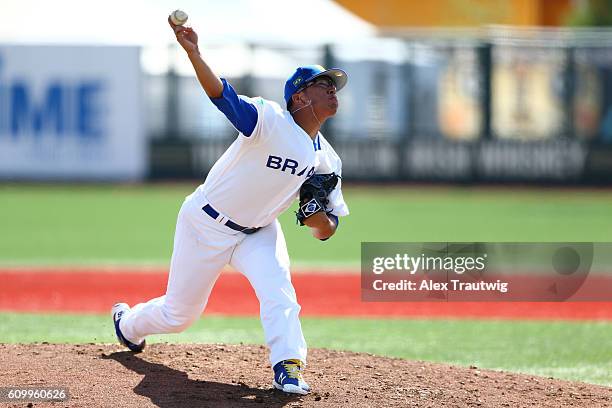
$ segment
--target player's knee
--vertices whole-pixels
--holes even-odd
[[[264,303],[263,307],[267,312],[269,311],[280,312],[285,315],[292,314],[299,314],[301,307],[297,301],[298,300],[288,297],[281,297],[279,298],[271,299]]]
[[[166,311],[165,315],[168,328],[170,333],[177,333],[181,332],[185,330],[190,326],[198,319],[199,315],[195,313],[185,314],[184,313],[178,314],[174,313],[170,313]]]
[[[301,309],[301,305],[296,302],[297,303],[294,303],[292,307],[293,311],[296,315],[300,313]]]
[[[197,318],[191,317],[179,317],[181,318],[174,319],[169,321],[169,326],[171,330],[172,333],[177,333],[181,332],[185,330],[193,324]]]

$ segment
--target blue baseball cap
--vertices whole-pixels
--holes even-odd
[[[285,101],[288,105],[292,95],[305,86],[309,82],[321,76],[328,76],[335,84],[337,92],[346,85],[348,77],[346,72],[337,68],[326,69],[320,65],[309,65],[307,66],[298,67],[292,76],[285,82],[284,95]]]

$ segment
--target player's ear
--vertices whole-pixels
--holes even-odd
[[[300,92],[300,100],[304,106],[308,104],[312,102],[311,101],[309,97],[308,97],[304,91]]]
[[[301,102],[302,103],[303,103],[302,92],[297,93],[293,94],[291,98],[292,98],[293,104],[294,105]]]

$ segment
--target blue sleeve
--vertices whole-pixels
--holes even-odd
[[[256,107],[252,104],[238,97],[234,89],[226,80],[222,78],[223,88],[222,95],[218,98],[210,98],[213,103],[228,119],[234,126],[239,131],[244,135],[250,137],[257,123],[258,115]]]

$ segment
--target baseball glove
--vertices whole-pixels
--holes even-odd
[[[299,200],[300,199],[298,212],[296,212],[297,222],[303,227],[305,219],[319,212],[328,212],[327,206],[329,202],[328,196],[338,183],[339,176],[334,173],[326,174],[314,174],[305,181],[300,188]]]

